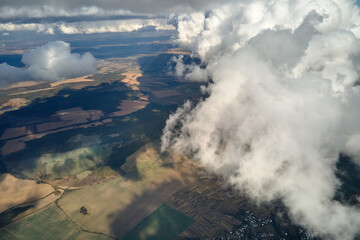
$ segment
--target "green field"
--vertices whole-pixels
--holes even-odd
[[[57,240],[61,239],[74,240],[83,240],[87,239],[92,240],[105,240],[109,238],[94,234],[87,233],[82,231],[74,224],[61,213],[55,206],[50,206],[31,216],[18,221],[8,225],[0,230],[0,240],[38,240],[42,239],[47,240]]]
[[[16,217],[17,215],[22,213],[23,212],[34,206],[27,206],[25,207],[20,207],[3,212],[0,213],[0,228],[10,223],[11,223],[12,219]],[[1,239],[1,234],[0,237]]]
[[[125,235],[123,239],[126,240],[158,240],[156,239],[168,240],[176,238],[180,233],[193,224],[194,220],[183,214],[164,204],[141,222],[132,230]]]

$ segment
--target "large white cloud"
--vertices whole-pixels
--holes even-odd
[[[68,17],[91,16],[117,16],[115,15],[131,16],[131,12],[126,10],[118,9],[105,10],[99,7],[85,5],[81,6],[81,5],[75,8],[67,9],[60,6],[48,5],[50,3],[45,3],[38,6],[34,5],[26,6],[26,3],[21,6],[4,5],[0,7],[0,19],[16,19],[23,18],[21,19],[32,18],[60,17]],[[27,1],[28,4],[31,1]]]
[[[196,13],[179,16],[178,42],[192,49],[194,56],[199,57],[206,68],[185,65],[178,59],[177,73],[186,74],[187,79],[202,80],[213,79],[205,91],[211,95],[193,107],[188,102],[168,119],[162,139],[162,149],[172,148],[192,155],[211,171],[222,175],[239,190],[244,191],[252,198],[258,201],[270,201],[278,198],[282,199],[294,221],[306,227],[311,234],[336,239],[353,239],[360,230],[360,207],[343,205],[333,199],[340,183],[335,175],[336,165],[340,153],[345,153],[353,157],[354,162],[359,164],[360,150],[360,96],[358,83],[360,75],[360,20],[359,9],[352,1],[338,0],[291,0],[279,1],[257,0],[227,4],[208,13]]]
[[[40,46],[30,51],[23,54],[22,61],[25,65],[25,68],[17,68],[4,63],[0,65],[0,86],[6,86],[18,82],[29,80],[56,81],[85,75],[95,73],[96,60],[91,53],[85,53],[82,55],[71,52],[70,44],[62,41],[58,41],[54,42],[50,42],[42,46]]]
[[[39,33],[50,34],[60,33],[63,34],[92,34],[96,33],[119,32],[131,32],[139,30],[146,27],[153,27],[157,30],[175,30],[174,25],[168,24],[167,19],[132,19],[130,20],[112,20],[90,21],[71,22],[67,23],[66,22],[46,23],[0,23],[0,31],[35,31]]]
[[[108,0],[104,1],[92,0],[65,0],[59,1],[37,0],[2,0],[0,7],[0,17],[13,17],[17,18],[23,16],[37,17],[50,16],[57,16],[86,15],[96,14],[105,15],[112,14],[117,11],[122,14],[131,12],[135,13],[158,14],[180,12],[190,12],[196,10],[204,10],[214,6],[218,6],[230,1],[236,1],[234,0],[225,0],[221,1],[215,0],[184,0],[180,1],[176,0],[154,0],[150,1],[146,0],[139,0],[135,1],[131,0]]]

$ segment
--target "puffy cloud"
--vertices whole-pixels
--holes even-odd
[[[277,1],[258,0],[227,4],[207,13],[193,13],[179,19],[178,42],[193,50],[193,55],[201,59],[201,66],[206,65],[206,69],[187,66],[178,58],[177,74],[185,74],[187,79],[191,79],[191,74],[201,69],[211,80],[205,91],[210,95],[195,106],[187,103],[169,118],[162,139],[162,149],[171,148],[192,155],[210,171],[223,175],[236,188],[245,192],[253,199],[260,202],[282,199],[293,220],[307,228],[312,235],[319,235],[328,239],[353,239],[360,230],[360,208],[344,205],[334,200],[334,196],[341,183],[335,176],[336,165],[340,152],[352,156],[355,163],[360,164],[360,124],[360,96],[358,83],[360,75],[360,19],[359,8],[350,1],[340,0],[325,0]],[[193,26],[201,26],[200,31]]]
[[[2,0],[2,8],[7,9],[6,16],[36,16],[51,16],[68,15],[73,12],[80,12],[84,14],[89,14],[97,13],[102,14],[119,9],[124,9],[128,11],[139,13],[155,14],[179,12],[188,12],[196,10],[203,10],[213,6],[223,5],[224,1],[219,2],[218,0],[185,0],[181,1],[173,0],[154,0],[150,1],[146,0],[140,0],[136,1],[130,0],[124,0],[120,1],[114,0],[101,1],[93,0],[79,0],[75,1],[71,0],[56,1],[36,0]],[[32,15],[26,13],[26,9],[30,10]]]
[[[54,24],[47,24],[27,23],[23,24],[7,23],[1,23],[0,26],[0,31],[10,31],[8,32],[15,31],[34,31],[40,33],[50,34],[54,34],[54,30],[55,26]]]
[[[0,19],[6,20],[7,19],[24,19],[28,18],[31,19],[37,18],[56,17],[68,17],[91,16],[113,16],[120,15],[127,16],[125,15],[131,16],[131,12],[129,11],[119,9],[113,10],[114,9],[109,10],[105,10],[101,8],[94,6],[80,6],[76,8],[68,9],[52,5],[47,5],[45,4],[38,7],[34,7],[33,5],[29,6],[23,5],[18,7],[14,7],[10,5],[4,5],[0,9]]]
[[[167,24],[167,19],[152,19],[150,20],[137,19],[133,20],[129,20],[109,21],[84,22],[74,23],[63,23],[58,26],[58,30],[62,33],[67,34],[77,34],[81,33],[90,34],[94,33],[115,32],[129,32],[136,31],[149,26],[153,27],[157,30],[175,30],[174,26]]]
[[[199,66],[194,63],[190,65],[184,64],[183,61],[183,57],[181,54],[180,56],[172,58],[172,62],[176,64],[175,67],[175,75],[178,76],[185,76],[186,80],[202,82],[206,82],[208,79],[208,75],[206,71],[206,69],[203,69]]]
[[[181,43],[182,44],[186,44],[191,47],[191,41],[196,37],[203,31],[204,27],[204,22],[205,18],[204,14],[200,12],[199,12],[194,13],[189,15],[183,14],[176,16],[178,23],[177,25],[178,33],[177,41]]]
[[[25,65],[25,68],[17,68],[4,63],[0,65],[0,86],[6,86],[20,81],[33,80],[54,81],[81,76],[89,74],[95,73],[96,60],[93,55],[87,52],[82,55],[73,53],[71,53],[70,44],[62,41],[58,41],[54,42],[50,42],[42,46],[40,46],[30,51],[23,54],[22,61]]]
[[[139,30],[146,27],[153,27],[157,30],[173,30],[175,29],[173,25],[167,23],[167,19],[133,19],[129,20],[114,20],[92,21],[87,21],[64,23],[66,22],[46,23],[4,23],[0,24],[0,31],[35,31],[40,33],[49,34],[61,33],[64,34],[91,34],[95,33],[118,32],[130,32]]]

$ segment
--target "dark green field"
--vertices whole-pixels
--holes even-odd
[[[141,222],[131,231],[126,234],[123,239],[126,240],[159,240],[157,239],[165,240],[169,239],[170,240],[175,238],[182,232],[187,228],[193,224],[194,220],[183,214],[177,211],[165,204],[164,204],[156,210],[150,215]]]

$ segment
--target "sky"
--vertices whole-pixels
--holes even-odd
[[[88,36],[96,34],[135,32],[150,28],[152,32],[173,31],[173,43],[192,51],[192,57],[200,60],[200,64],[185,64],[181,56],[173,59],[176,65],[175,74],[189,81],[203,82],[202,92],[208,97],[197,103],[187,102],[168,118],[162,137],[162,151],[170,149],[192,155],[209,171],[222,176],[236,189],[244,193],[256,202],[269,202],[281,198],[294,222],[305,227],[312,236],[320,236],[326,239],[354,239],[360,228],[360,207],[345,205],[333,199],[341,184],[335,172],[340,153],[350,156],[354,164],[360,165],[360,88],[360,11],[354,0],[251,0],[233,1],[197,0],[193,1],[157,0],[122,1],[110,0],[99,1],[87,0],[50,1],[36,0],[0,0],[0,43],[5,51],[7,46],[3,41],[16,35],[54,36],[52,41],[42,43],[21,55],[24,69],[4,63],[0,65],[0,84],[4,86],[20,79],[53,81],[94,73],[95,59],[91,53],[74,53],[70,44],[64,41],[64,36]],[[76,69],[73,65],[82,66]]]
[[[119,9],[134,12],[132,13],[149,14],[165,14],[177,12],[188,12],[196,10],[205,10],[215,5],[219,5],[225,3],[213,0],[185,0],[181,1],[171,0],[139,0],[135,1],[129,0],[124,0],[120,1],[114,0],[105,0],[101,1],[95,0],[67,0],[59,1],[51,0],[53,1],[43,0],[1,0],[1,5],[16,9],[23,8],[33,8],[47,6],[68,11],[71,9],[79,9],[90,6],[105,10],[106,11]]]

